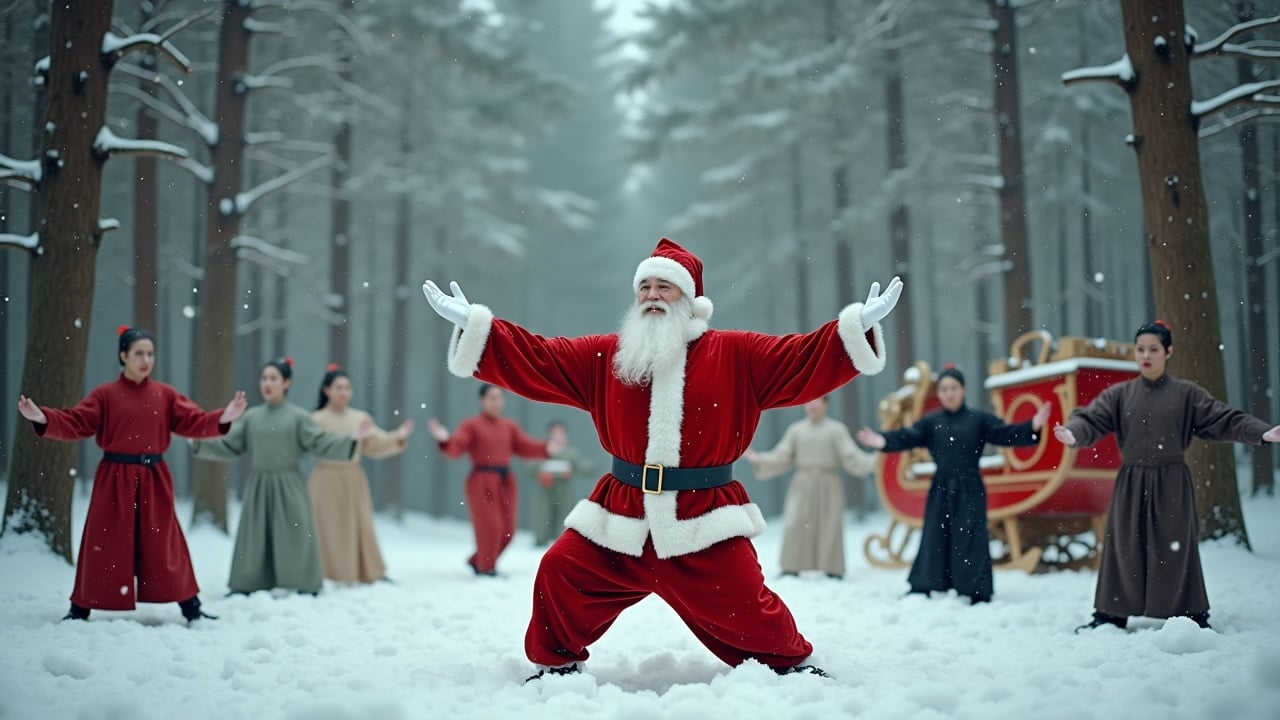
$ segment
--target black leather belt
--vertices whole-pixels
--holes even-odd
[[[504,480],[508,477],[510,470],[508,466],[476,465],[472,468],[476,471],[487,472],[493,472],[499,474]]]
[[[110,452],[104,452],[104,460],[128,464],[152,465],[164,462],[163,454],[125,454]]]
[[[614,457],[612,464],[612,475],[623,483],[639,488],[645,493],[658,494],[665,490],[699,490],[723,486],[733,481],[731,464],[709,467],[683,468],[666,467],[656,464],[637,465]]]

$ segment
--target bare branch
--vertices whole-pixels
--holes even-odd
[[[330,155],[322,155],[292,170],[265,182],[247,191],[240,193],[235,197],[234,202],[229,199],[222,199],[219,209],[225,215],[236,214],[245,215],[255,202],[270,193],[280,189],[292,182],[310,173],[329,166],[333,164],[334,158]]]
[[[1280,59],[1280,51],[1274,50],[1263,49],[1261,45],[1257,43],[1251,43],[1243,45],[1233,44],[1228,43],[1212,54],[1218,56],[1241,57],[1263,60],[1267,60]]]
[[[1220,49],[1224,47],[1230,40],[1237,36],[1267,25],[1280,24],[1280,16],[1261,18],[1237,24],[1229,28],[1216,38],[1206,43],[1196,43],[1191,53],[1191,58],[1197,58],[1215,54],[1219,54]]]
[[[175,124],[182,126],[188,126],[184,115],[174,108],[164,103],[151,94],[133,85],[119,84],[112,84],[109,88],[109,92],[122,94],[134,98],[155,112],[163,116]]]
[[[1227,118],[1221,118],[1212,125],[1203,127],[1198,132],[1199,138],[1206,138],[1228,130],[1236,126],[1264,120],[1280,119],[1280,109],[1273,109],[1266,107],[1259,107],[1250,109]]]
[[[118,65],[116,69],[145,81],[153,83],[165,91],[178,105],[185,117],[181,120],[175,120],[178,124],[190,128],[211,148],[219,142],[219,127],[203,114],[176,84],[168,76],[126,63]]]
[[[332,21],[352,40],[356,43],[361,54],[367,54],[370,50],[364,34],[345,14],[337,10],[331,3],[307,0],[292,2],[252,2],[253,10],[279,10],[289,13],[301,10],[315,11]]]
[[[113,66],[130,53],[151,50],[167,58],[186,73],[192,72],[191,61],[174,46],[161,36],[151,33],[143,33],[123,38],[109,32],[104,35],[101,52],[108,59],[108,64]]]
[[[94,150],[100,155],[107,158],[127,155],[134,156],[154,156],[163,157],[177,161],[189,159],[189,154],[185,149],[172,144],[154,140],[142,140],[122,138],[118,137],[107,127],[103,125],[95,139]]]
[[[1192,102],[1191,111],[1193,116],[1200,119],[1229,108],[1239,103],[1263,104],[1268,105],[1273,104],[1274,96],[1263,95],[1265,91],[1280,87],[1280,80],[1267,81],[1243,84],[1203,102]]]
[[[36,255],[43,255],[43,250],[38,233],[33,233],[26,236],[22,236],[14,234],[0,233],[0,247],[11,247],[21,249]]]
[[[1136,75],[1127,53],[1119,60],[1107,65],[1081,68],[1063,73],[1061,77],[1065,85],[1096,81],[1115,83],[1127,92],[1132,88]]]
[[[261,238],[248,235],[239,235],[231,240],[230,246],[237,251],[237,257],[248,259],[271,269],[278,274],[287,276],[294,267],[300,267],[309,263],[311,258],[305,254],[277,246]]]

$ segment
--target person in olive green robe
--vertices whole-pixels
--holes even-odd
[[[547,438],[560,437],[564,448],[558,452],[550,453],[550,457],[533,465],[533,474],[538,484],[532,496],[532,526],[535,546],[541,547],[549,544],[564,530],[564,521],[572,503],[570,485],[572,478],[579,475],[589,475],[594,472],[592,464],[575,448],[568,445],[568,433],[566,423],[555,419],[547,427]]]
[[[1208,629],[1209,605],[1198,550],[1198,520],[1191,473],[1183,457],[1193,438],[1258,445],[1264,442],[1280,442],[1280,426],[1274,426],[1214,399],[1207,391],[1192,382],[1171,377],[1164,370],[1172,349],[1171,330],[1159,321],[1141,326],[1135,335],[1135,354],[1141,376],[1105,389],[1087,407],[1074,410],[1068,424],[1054,427],[1056,438],[1070,447],[1089,447],[1114,431],[1122,457],[1105,526],[1092,621],[1077,628],[1077,632],[1106,625],[1125,628],[1129,615],[1162,618],[1185,616]]]
[[[291,381],[292,363],[288,358],[267,363],[260,374],[260,390],[266,402],[247,410],[222,439],[193,441],[194,456],[200,459],[224,460],[248,453],[251,471],[243,490],[242,505],[228,585],[232,594],[279,588],[314,594],[322,588],[323,574],[310,498],[299,465],[302,454],[310,454],[319,459],[344,460],[352,458],[357,442],[372,431],[372,421],[362,424],[353,435],[326,434],[304,409],[286,400]]]

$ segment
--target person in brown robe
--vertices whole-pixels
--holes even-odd
[[[1183,456],[1193,439],[1247,443],[1280,442],[1280,428],[1219,402],[1197,384],[1168,376],[1164,369],[1172,351],[1171,330],[1158,320],[1141,326],[1135,336],[1135,357],[1140,367],[1140,377],[1107,388],[1086,407],[1074,410],[1068,424],[1054,426],[1055,438],[1071,447],[1088,447],[1114,431],[1123,459],[1117,475],[1103,538],[1093,620],[1075,631],[1109,625],[1124,628],[1130,615],[1163,618],[1186,616],[1208,629],[1209,605],[1198,550],[1198,526],[1192,478]]]

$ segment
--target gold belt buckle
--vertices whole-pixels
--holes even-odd
[[[660,464],[646,464],[642,466],[641,487],[643,493],[658,495],[662,493],[663,476],[664,466]],[[657,480],[656,489],[649,489],[647,482],[647,474],[651,469],[657,471]]]

